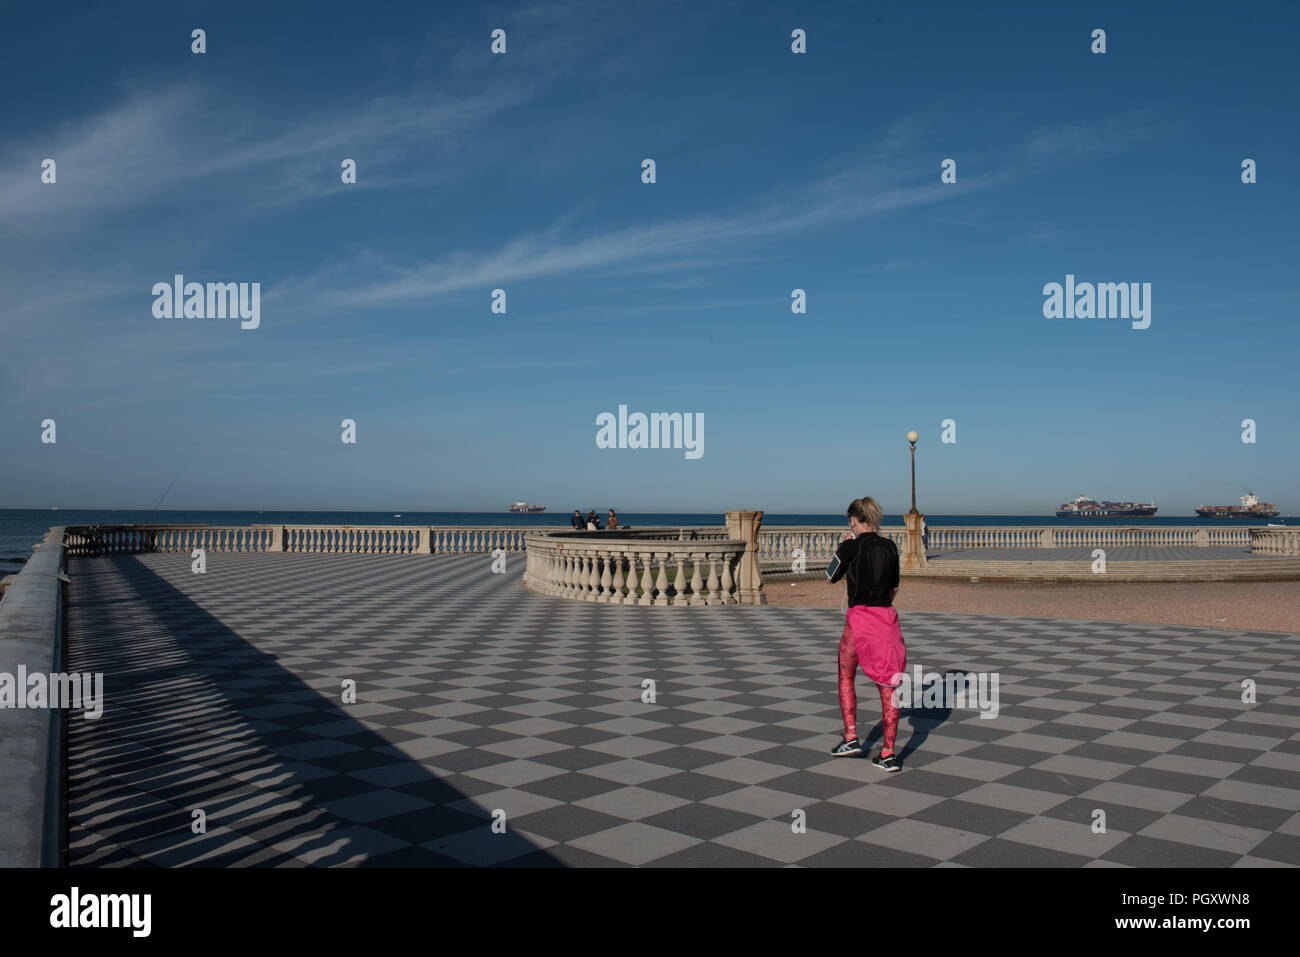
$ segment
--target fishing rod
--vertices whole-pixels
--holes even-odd
[[[151,511],[144,524],[148,524],[149,520],[157,510],[161,503],[168,495],[178,479],[181,472],[178,472],[176,477],[174,477],[171,483],[155,505],[152,511]]]

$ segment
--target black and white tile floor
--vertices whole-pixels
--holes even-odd
[[[840,735],[835,653],[843,615],[825,609],[612,607],[538,596],[522,589],[522,556],[494,575],[489,556],[373,556],[210,553],[205,574],[193,574],[188,556],[164,554],[72,559],[68,592],[67,670],[105,674],[106,706],[99,721],[69,713],[69,857],[73,865],[942,866],[1286,866],[1300,861],[1300,636],[1106,622],[913,613],[902,616],[910,662],[929,672],[997,672],[999,715],[937,708],[905,709],[898,739],[903,773],[884,775],[863,758],[830,758]],[[875,689],[860,675],[860,726],[880,737]],[[1257,704],[1241,702],[1245,679],[1254,681]],[[645,680],[654,681],[655,703],[642,702]],[[356,683],[356,703],[342,702],[348,681]]]

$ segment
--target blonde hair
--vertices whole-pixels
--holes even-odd
[[[864,497],[853,500],[848,507],[847,515],[853,518],[873,531],[879,531],[882,514],[882,510],[880,506],[872,497]]]

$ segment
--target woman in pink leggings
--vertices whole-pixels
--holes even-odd
[[[883,721],[883,749],[871,759],[873,765],[890,773],[900,770],[894,750],[900,712],[893,695],[906,668],[906,650],[893,601],[899,586],[899,556],[895,542],[878,534],[882,511],[875,499],[865,497],[854,500],[847,509],[851,533],[836,550],[840,565],[831,581],[847,579],[848,609],[839,647],[839,699],[845,727],[845,738],[831,753],[835,756],[851,756],[863,753],[856,726],[857,700],[854,681],[859,665],[876,686],[881,702]]]

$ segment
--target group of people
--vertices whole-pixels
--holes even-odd
[[[614,509],[610,508],[608,512],[607,524],[602,525],[599,517],[594,509],[590,510],[584,518],[579,509],[575,509],[571,518],[571,524],[574,529],[591,531],[616,529],[620,526]]]

